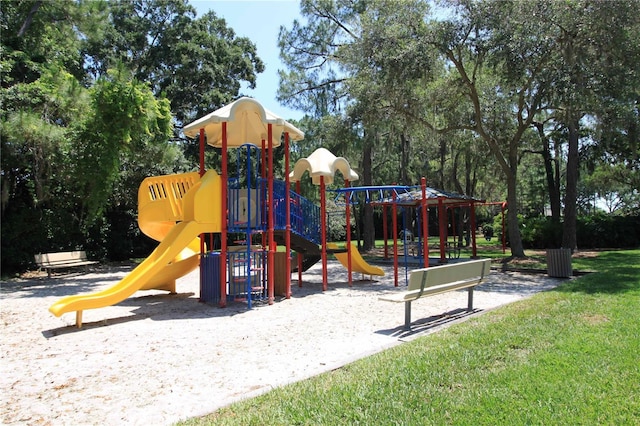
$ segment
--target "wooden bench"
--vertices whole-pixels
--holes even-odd
[[[97,261],[92,261],[88,260],[85,251],[71,251],[67,252],[61,252],[38,254],[35,255],[35,261],[39,268],[40,269],[46,269],[49,279],[51,276],[51,270],[55,269],[70,268],[81,266],[85,266],[85,269],[90,265],[98,263]]]
[[[394,302],[405,302],[405,330],[409,330],[411,326],[411,302],[423,297],[461,289],[468,289],[468,311],[473,310],[473,289],[482,282],[490,272],[490,259],[481,259],[449,264],[414,270],[410,272],[408,287],[406,291],[380,297],[380,300]]]

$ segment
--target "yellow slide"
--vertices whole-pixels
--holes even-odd
[[[140,186],[138,193],[138,223],[141,230],[144,234],[160,242],[164,240],[172,229],[176,226],[176,222],[182,221],[184,217],[183,199],[189,190],[199,181],[200,177],[198,172],[150,177],[145,179]],[[151,278],[148,278],[141,290],[155,289],[175,292],[175,280],[189,273],[199,265],[200,240],[196,235],[185,247],[160,273]]]
[[[53,304],[49,309],[56,317],[68,312],[76,311],[76,326],[81,327],[83,310],[109,306],[120,302],[139,290],[156,288],[175,292],[175,279],[191,271],[198,265],[199,241],[198,236],[203,233],[221,231],[221,211],[219,201],[221,197],[221,186],[220,177],[214,170],[210,170],[200,180],[197,173],[156,177],[144,181],[140,187],[139,196],[139,224],[144,233],[156,238],[163,237],[158,247],[137,267],[117,284],[100,292],[66,297]],[[176,224],[176,219],[182,221]]]
[[[351,248],[351,263],[352,271],[359,272],[363,274],[380,276],[384,276],[384,270],[378,267],[368,264],[362,257],[358,250],[356,245],[352,243]],[[340,253],[334,253],[335,256],[344,267],[348,268],[348,252],[344,252]],[[334,243],[327,243],[327,248],[331,250],[335,250],[339,249],[338,245]]]

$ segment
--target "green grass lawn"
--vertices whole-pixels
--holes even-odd
[[[597,257],[579,258],[579,268],[598,271],[568,282],[556,289],[504,307],[353,363],[335,371],[277,389],[261,396],[234,404],[205,417],[186,421],[184,425],[273,425],[400,424],[407,425],[422,424],[489,425],[504,424],[623,425],[640,424],[640,250],[601,252]]]

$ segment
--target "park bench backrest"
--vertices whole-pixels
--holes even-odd
[[[436,266],[432,267],[419,269],[411,271],[408,288],[409,291],[423,289],[434,286],[457,282],[462,282],[476,279],[480,281],[490,273],[490,259],[482,259]]]
[[[86,261],[87,259],[85,251],[72,251],[68,252],[61,252],[53,253],[35,254],[36,263],[45,265],[47,264],[51,265],[67,263],[77,261]]]

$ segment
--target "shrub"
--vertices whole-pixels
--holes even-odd
[[[602,213],[591,216],[579,217],[577,224],[577,239],[578,247],[585,248],[635,248],[640,246],[640,216],[612,216]]]
[[[579,248],[635,248],[640,246],[640,216],[613,216],[602,214],[590,215],[577,218],[577,244]],[[563,228],[563,224],[553,221],[547,217],[534,217],[530,218],[523,218],[520,223],[524,248],[535,249],[557,248],[561,246]]]

